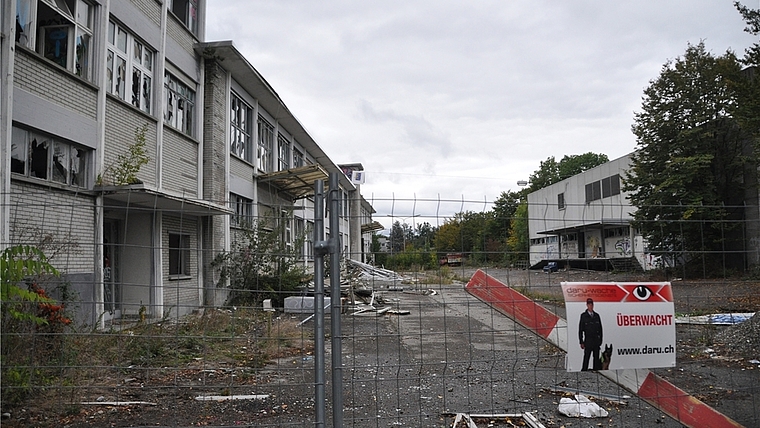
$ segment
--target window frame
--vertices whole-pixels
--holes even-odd
[[[190,268],[190,239],[191,237],[189,233],[172,232],[168,232],[169,245],[168,248],[169,253],[168,274],[170,278],[180,278],[191,277]]]
[[[620,174],[616,174],[602,179],[602,197],[604,198],[614,196],[620,194]]]
[[[260,114],[257,121],[257,168],[266,173],[272,172],[272,160],[274,144],[274,135],[275,131],[273,125]]]
[[[599,180],[586,184],[585,189],[585,200],[587,204],[594,201],[602,199],[601,182]]]
[[[180,132],[191,137],[195,137],[195,101],[196,91],[178,77],[167,70],[164,76],[164,123],[176,129]],[[186,106],[181,109],[180,106],[184,104]],[[182,116],[178,113],[183,110]]]
[[[234,92],[231,92],[230,101],[230,152],[236,156],[250,163],[253,162],[253,124],[254,111],[253,107]]]
[[[294,146],[293,153],[293,167],[296,168],[301,167],[305,165],[305,159],[303,151]]]
[[[17,6],[16,24],[18,29],[15,42],[36,52],[41,56],[83,79],[90,81],[94,80],[92,65],[92,43],[94,39],[94,25],[95,5],[84,0],[16,0]],[[51,37],[54,32],[49,30],[66,28],[65,34]],[[50,21],[60,21],[49,25],[40,25],[41,20]],[[19,20],[22,9],[27,18],[20,18],[26,21],[23,25]],[[84,54],[80,55],[80,46],[84,46]],[[40,17],[41,12],[49,16]],[[65,48],[61,48],[65,40]],[[50,44],[55,44],[54,49]]]
[[[89,187],[89,177],[92,149],[39,132],[13,125],[12,129],[11,146],[11,172],[16,175],[58,184],[72,188],[85,189]],[[20,160],[18,155],[14,156],[14,151],[20,154],[24,161]]]
[[[156,51],[134,35],[125,27],[111,18],[108,23],[106,41],[107,48],[106,57],[106,91],[110,94],[151,115],[153,105],[153,86],[155,81],[154,68]],[[117,64],[119,59],[123,62],[123,75],[119,76]],[[121,48],[120,37],[123,33],[124,37],[124,46]],[[139,82],[136,87],[136,73],[139,73]],[[139,58],[135,57],[139,46]],[[134,93],[136,88],[139,93]]]
[[[169,10],[193,35],[198,36],[198,21],[199,23],[198,15],[199,9],[197,0],[171,0],[169,7]]]
[[[565,210],[566,206],[564,195],[564,192],[557,194],[557,200],[558,210]]]
[[[233,193],[230,193],[230,204],[235,213],[232,219],[232,226],[241,228],[248,227],[252,227],[254,222],[253,204],[253,200]]]
[[[284,171],[289,169],[291,164],[291,157],[290,142],[282,133],[278,133],[278,171]]]

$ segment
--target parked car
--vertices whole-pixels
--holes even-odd
[[[543,271],[547,273],[556,272],[559,270],[559,266],[558,266],[557,262],[548,262],[546,266],[543,267]]]

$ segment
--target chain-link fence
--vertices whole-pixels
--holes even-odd
[[[753,314],[760,305],[754,243],[759,240],[752,220],[700,218],[698,210],[687,207],[660,226],[655,221],[634,223],[622,207],[611,207],[599,218],[566,207],[560,216],[549,213],[557,204],[501,209],[490,201],[439,198],[404,200],[371,198],[385,231],[364,230],[360,240],[348,236],[353,216],[341,217],[341,296],[326,295],[325,304],[340,304],[343,427],[559,426],[714,426],[694,419],[705,406],[745,427],[760,426],[760,321]],[[9,426],[308,426],[316,424],[315,324],[314,311],[314,210],[311,201],[299,202],[303,209],[232,209],[234,214],[205,211],[203,206],[151,206],[143,200],[93,195],[70,195],[55,189],[10,195],[11,242],[5,244],[2,314],[2,424]],[[633,390],[623,373],[569,372],[565,369],[566,352],[503,306],[468,291],[465,286],[478,271],[530,301],[532,311],[546,311],[559,319],[557,335],[566,335],[562,322],[577,322],[566,315],[560,282],[610,282],[671,281],[676,317],[676,366],[651,369],[656,393]],[[580,394],[592,399],[607,415],[598,419],[572,418],[558,412],[560,401]],[[333,425],[331,310],[325,310],[326,425]]]

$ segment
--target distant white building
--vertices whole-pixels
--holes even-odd
[[[621,269],[641,268],[652,269],[654,260],[647,254],[643,238],[630,224],[635,207],[631,206],[627,193],[622,190],[622,181],[631,163],[631,153],[529,194],[528,199],[530,249],[530,265],[538,267],[549,261],[557,261],[562,266],[602,269],[612,268]]]

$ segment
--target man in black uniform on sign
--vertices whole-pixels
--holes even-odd
[[[593,299],[588,298],[586,302],[587,306],[587,310],[582,313],[580,317],[579,330],[579,335],[580,347],[584,350],[584,354],[582,366],[582,371],[589,371],[589,360],[593,353],[593,370],[601,370],[601,363],[599,359],[599,354],[603,336],[601,320],[599,314],[594,311],[594,304]]]

